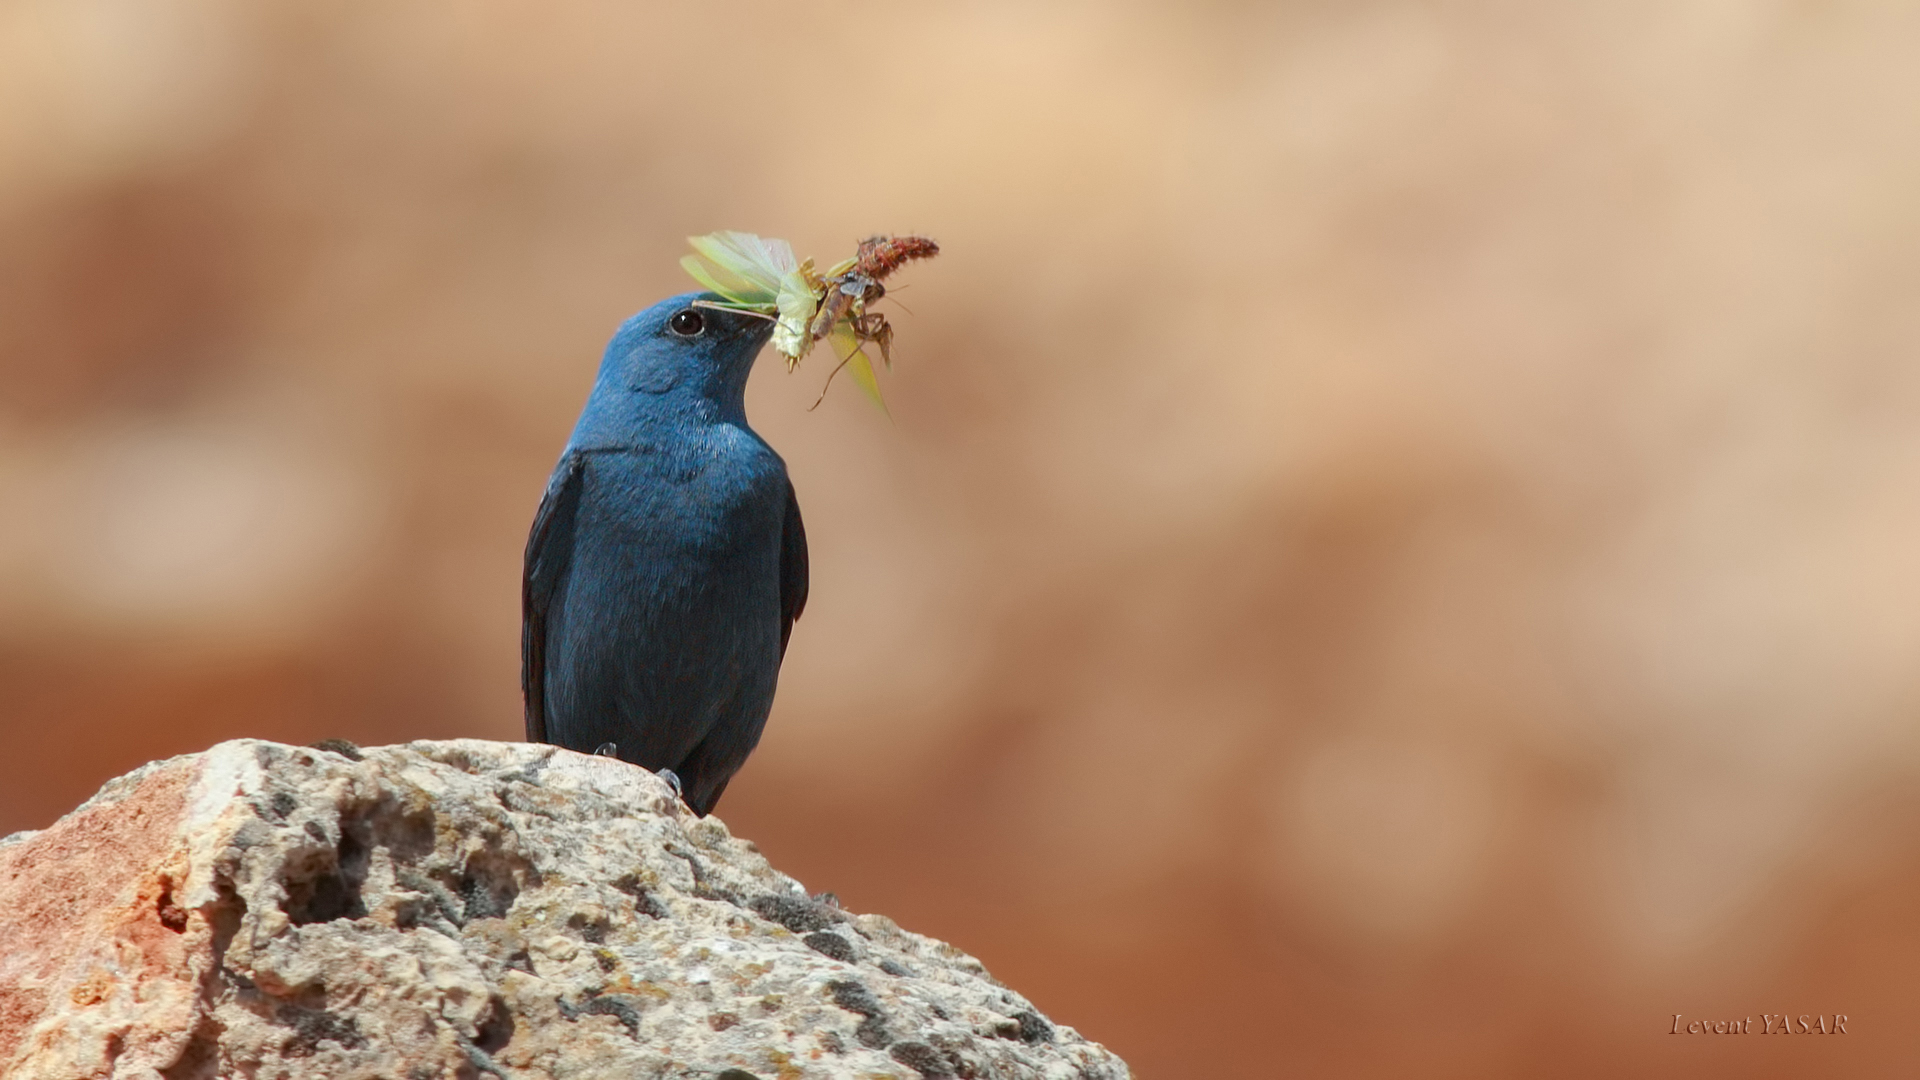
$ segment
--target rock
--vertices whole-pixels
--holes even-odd
[[[658,778],[630,765],[547,746],[476,741],[423,742],[348,753],[244,740],[147,766],[119,779],[47,830],[0,839],[0,1074],[16,1080],[255,1078],[725,1078],[925,1077],[1123,1080],[1128,1068],[1104,1048],[1046,1019],[961,950],[809,896],[715,818],[695,819]]]

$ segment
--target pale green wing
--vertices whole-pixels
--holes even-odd
[[[752,307],[766,306],[748,298],[756,293],[750,284],[737,276],[723,271],[716,272],[695,255],[685,255],[680,259],[681,266],[694,280],[707,290],[727,298],[734,303]]]
[[[829,333],[828,338],[835,351],[841,358],[850,375],[872,401],[884,412],[888,412],[874,371],[862,348],[860,340],[849,322],[841,321],[835,325]]]
[[[734,302],[759,306],[776,305],[785,278],[796,270],[796,261],[789,245],[782,240],[761,238],[749,233],[722,231],[688,239],[698,256],[684,256],[681,261],[683,268],[700,284]]]
[[[885,413],[891,415],[882,396],[874,370],[863,351],[855,354],[848,362],[849,374],[875,404]]]

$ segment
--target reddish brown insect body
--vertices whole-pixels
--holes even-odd
[[[897,237],[875,236],[860,242],[853,268],[826,281],[827,287],[809,331],[815,342],[827,336],[836,324],[844,320],[851,323],[860,341],[878,343],[884,362],[890,366],[891,329],[883,315],[866,312],[865,305],[884,296],[886,290],[881,280],[908,261],[933,257],[939,253],[938,245],[930,238],[910,235]]]
[[[864,312],[864,303],[881,297],[885,291],[884,286],[859,274],[857,270],[829,280],[827,291],[821,302],[809,331],[816,342],[826,336],[837,322],[843,319],[856,319],[863,317],[853,309],[859,305]]]
[[[939,246],[931,238],[910,235],[894,237],[878,236],[867,239],[859,245],[854,273],[879,281],[908,261],[935,257],[939,252]]]
[[[851,327],[856,343],[854,350],[841,358],[842,368],[859,352],[859,344],[871,343],[878,345],[883,363],[890,367],[891,327],[883,314],[866,311],[866,305],[883,297],[887,291],[881,280],[910,260],[930,258],[940,253],[936,242],[921,236],[876,236],[860,242],[853,267],[825,281],[826,288],[808,331],[814,342],[826,337],[842,322]]]

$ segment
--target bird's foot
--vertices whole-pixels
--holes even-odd
[[[597,746],[593,752],[594,756],[611,757],[617,757],[617,744],[614,742],[603,742]]]
[[[310,748],[338,754],[354,761],[361,761],[363,757],[358,746],[348,740],[336,738],[326,738],[310,744]]]
[[[671,769],[664,768],[657,771],[656,775],[667,783],[673,791],[676,798],[684,800],[683,785],[677,774]]]

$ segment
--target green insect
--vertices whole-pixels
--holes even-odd
[[[938,245],[923,236],[875,237],[862,242],[855,256],[819,273],[810,259],[797,261],[787,242],[739,232],[717,232],[689,240],[697,254],[682,257],[681,264],[698,283],[726,299],[705,305],[756,314],[776,323],[771,343],[793,370],[819,340],[827,340],[841,360],[834,373],[845,367],[859,386],[884,410],[885,404],[865,345],[878,345],[883,362],[890,367],[891,327],[883,315],[866,308],[886,294],[883,280],[907,261],[937,256]]]

